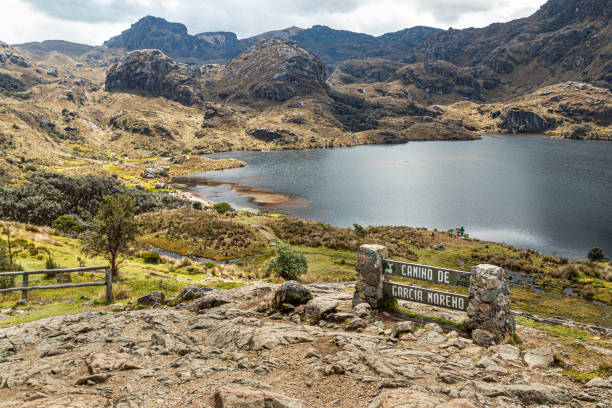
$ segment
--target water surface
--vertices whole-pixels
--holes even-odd
[[[536,136],[490,136],[476,141],[450,142],[446,141],[414,142],[403,145],[383,145],[346,148],[272,152],[230,152],[208,155],[213,158],[232,157],[246,162],[248,167],[200,174],[192,192],[214,202],[228,202],[239,208],[266,208],[299,217],[314,219],[341,226],[362,225],[397,225],[420,226],[445,230],[464,226],[468,234],[475,237],[570,257],[583,257],[591,247],[600,246],[608,256],[612,256],[612,142],[559,140]]]

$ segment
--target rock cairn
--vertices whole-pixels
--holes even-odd
[[[476,343],[482,345],[502,342],[506,336],[514,336],[515,326],[514,318],[510,308],[509,289],[504,270],[500,267],[488,264],[483,264],[472,267],[469,290],[470,301],[467,310],[468,317],[465,327],[472,331],[473,337]]]
[[[359,280],[356,284],[353,300],[353,306],[363,303],[368,303],[374,308],[379,307],[379,302],[383,297],[383,283],[384,279],[382,262],[388,255],[387,248],[381,245],[361,245],[358,251],[357,256],[356,268]]]

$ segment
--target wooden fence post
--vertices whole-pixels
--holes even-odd
[[[26,273],[25,272],[22,276],[22,287],[26,288],[28,287],[29,275]],[[28,296],[28,292],[27,290],[23,290],[22,293],[22,300],[26,300],[27,302]]]
[[[112,276],[110,267],[106,267],[105,270],[106,290],[106,299],[109,304],[113,302],[112,281]]]

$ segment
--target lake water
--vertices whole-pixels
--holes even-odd
[[[200,174],[190,190],[203,198],[216,202],[228,202],[239,208],[265,208],[341,226],[362,225],[396,225],[421,226],[445,230],[462,226],[470,236],[573,258],[582,257],[594,246],[603,247],[605,255],[612,256],[612,142],[557,140],[539,136],[489,136],[477,141],[449,142],[444,141],[414,142],[403,145],[381,145],[346,148],[272,152],[231,152],[208,155],[213,158],[233,157],[246,162],[248,167]]]

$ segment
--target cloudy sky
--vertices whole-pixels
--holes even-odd
[[[243,38],[271,30],[285,28],[293,25],[306,28],[316,24],[321,24],[336,28],[378,35],[418,25],[448,28],[482,27],[494,22],[503,22],[530,15],[543,4],[543,0],[308,0],[0,0],[0,40],[11,43],[57,39],[96,45],[128,28],[133,22],[146,15],[154,15],[185,24],[192,35],[206,31],[233,31]]]

